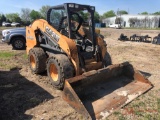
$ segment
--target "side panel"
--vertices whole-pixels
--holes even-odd
[[[30,49],[34,47],[37,43],[34,30],[30,27],[26,27],[26,47],[27,45],[26,51],[28,55]]]
[[[46,28],[47,28],[51,29],[49,30],[52,31],[53,34],[48,36],[52,37],[50,38],[54,38],[52,39],[57,42],[62,50],[66,53],[71,60],[74,66],[76,73],[76,75],[79,75],[80,73],[79,68],[80,70],[79,63],[78,53],[77,49],[76,44],[74,40],[68,38],[60,33],[55,29],[47,23],[45,21],[44,27],[42,28],[38,28],[46,32]],[[57,36],[54,36],[55,35]]]

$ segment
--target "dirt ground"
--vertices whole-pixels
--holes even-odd
[[[73,109],[63,100],[61,96],[62,92],[53,88],[50,84],[46,73],[39,75],[32,74],[29,68],[25,51],[18,51],[12,50],[12,47],[6,44],[0,43],[0,52],[5,51],[13,52],[14,54],[11,58],[7,59],[0,58],[0,63],[1,61],[0,68],[0,119],[3,120],[31,120],[29,119],[38,120],[84,120],[83,116],[79,114]],[[118,41],[117,39],[122,32],[129,37],[130,35],[134,34],[145,35],[147,34],[152,37],[156,36],[160,32],[156,30],[136,30],[114,29],[107,29],[101,29],[101,33],[104,35],[108,46],[108,50],[111,56],[113,64],[129,61],[133,66],[139,70],[151,81],[154,86],[154,88],[145,94],[141,96],[123,108],[107,118],[105,119],[113,120],[113,119],[117,120],[119,119],[123,120],[128,119],[128,120],[133,119],[160,119],[160,57],[160,45],[156,45],[149,43],[137,42],[125,41],[127,42]]]

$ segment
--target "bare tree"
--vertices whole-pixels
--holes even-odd
[[[115,20],[115,24],[122,24],[123,20],[123,18],[117,17]]]
[[[130,27],[137,27],[137,20],[139,19],[135,18],[129,18],[128,22],[130,23]]]
[[[150,23],[149,17],[148,17],[143,18],[145,19],[145,28],[149,28],[149,23],[150,25],[149,21]]]
[[[40,10],[41,15],[45,20],[46,18],[48,9],[51,7],[47,5],[46,6],[42,6]]]
[[[136,19],[136,23],[135,27],[138,28],[142,27],[141,26],[141,19]]]
[[[107,24],[106,25],[107,27],[110,23],[111,22],[110,19],[106,19],[102,22]]]
[[[153,18],[154,20],[154,27],[157,28],[158,28],[159,24],[159,18],[155,17]]]
[[[152,28],[152,19],[150,17],[148,22],[150,22],[148,24],[150,25],[147,27]]]
[[[31,10],[28,8],[22,8],[21,11],[21,17],[22,21],[27,22],[31,20],[30,16]]]

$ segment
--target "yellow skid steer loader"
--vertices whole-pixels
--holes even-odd
[[[117,109],[127,104],[140,95],[152,88],[152,84],[148,80],[143,77],[143,75],[133,68],[133,66],[127,62],[115,65],[111,65],[111,59],[107,50],[107,45],[104,39],[99,30],[95,30],[94,16],[95,8],[94,6],[77,4],[73,3],[65,3],[65,4],[52,7],[48,10],[47,15],[47,20],[40,19],[33,22],[30,26],[26,27],[26,37],[27,51],[29,63],[31,69],[33,73],[38,74],[43,72],[47,70],[48,77],[54,87],[63,90],[63,96],[64,100],[68,102],[72,107],[88,119],[96,119],[105,118]]]

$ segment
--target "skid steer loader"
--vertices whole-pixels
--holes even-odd
[[[127,62],[121,63],[122,64],[111,65],[111,59],[107,50],[107,45],[102,35],[100,35],[100,30],[95,30],[94,16],[95,8],[94,6],[84,5],[72,3],[65,3],[65,4],[52,7],[48,10],[47,15],[47,20],[40,19],[33,22],[30,26],[26,27],[26,37],[27,51],[29,63],[32,72],[36,74],[41,73],[47,70],[48,77],[54,87],[63,90],[63,99],[77,111],[83,115],[87,119],[100,119],[106,117],[119,108],[122,107],[140,95],[152,88],[152,84],[138,71],[134,69],[132,65]]]

